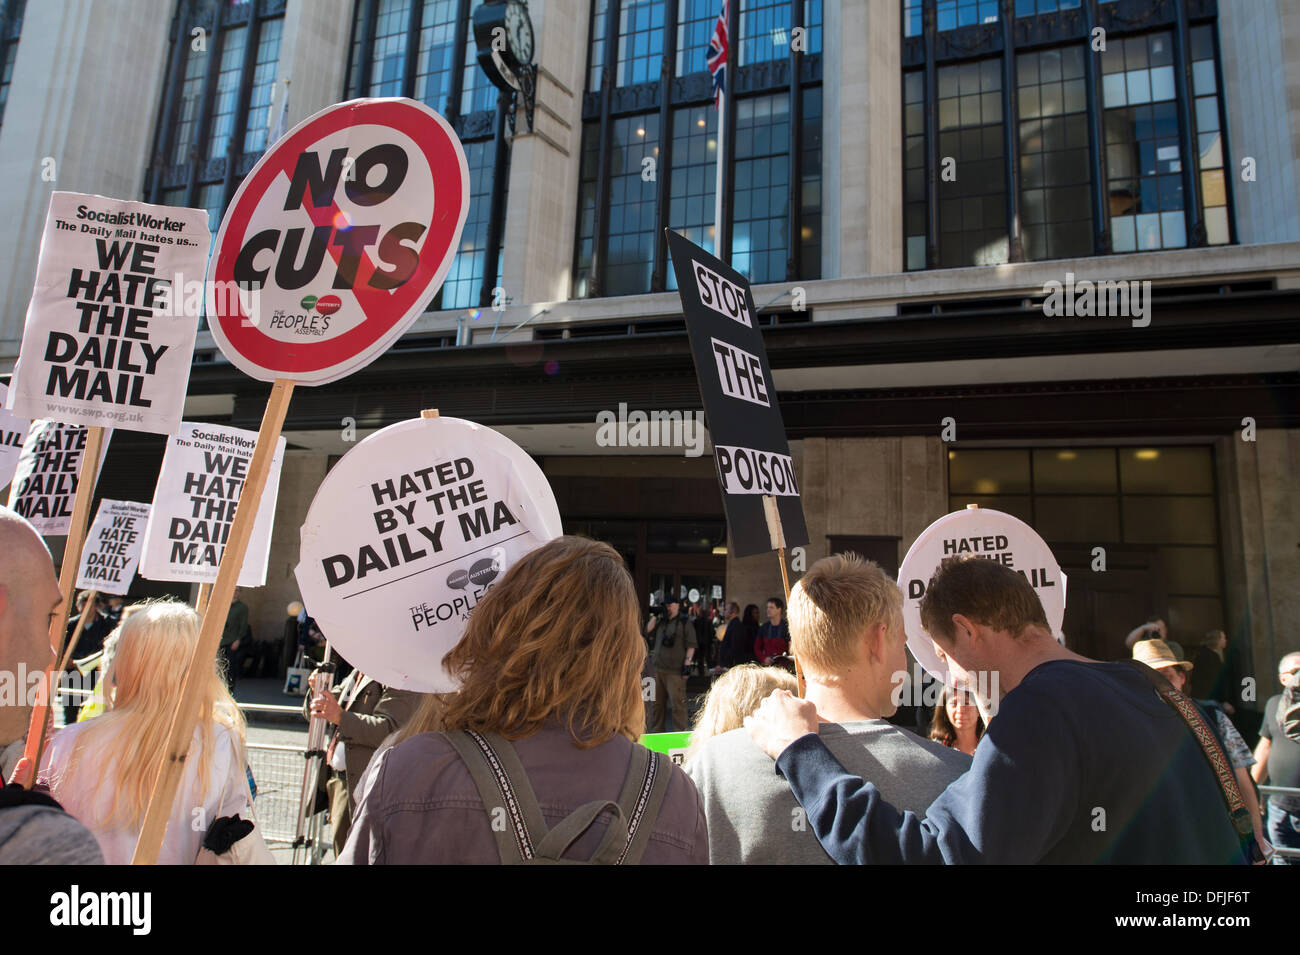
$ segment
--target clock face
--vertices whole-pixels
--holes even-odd
[[[521,66],[530,65],[533,60],[533,31],[527,8],[516,0],[510,0],[506,9],[505,24],[510,51]]]

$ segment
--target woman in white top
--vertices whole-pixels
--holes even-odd
[[[96,835],[106,864],[130,863],[171,724],[186,665],[197,642],[200,618],[190,606],[172,601],[149,601],[133,609],[116,632],[116,652],[104,679],[108,707],[102,716],[62,729],[52,740],[40,774],[56,800]],[[194,737],[157,861],[162,864],[194,864],[207,828],[219,817],[237,815],[251,820],[251,798],[246,774],[244,719],[216,669],[215,659],[200,688],[201,709]]]

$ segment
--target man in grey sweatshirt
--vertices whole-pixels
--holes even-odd
[[[817,706],[820,738],[850,771],[878,782],[890,802],[920,813],[972,764],[970,757],[895,726],[883,719],[896,711],[896,687],[907,668],[900,593],[895,582],[875,564],[852,555],[838,555],[817,561],[791,592],[788,614],[792,647],[807,681],[807,699]],[[807,819],[785,780],[774,772],[772,762],[741,728],[710,739],[685,768],[702,796],[708,825],[711,864],[828,864],[833,862],[807,824]]]

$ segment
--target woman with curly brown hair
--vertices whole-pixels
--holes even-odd
[[[708,864],[706,824],[698,793],[684,773],[665,758],[652,755],[637,743],[644,723],[641,672],[645,656],[635,588],[619,554],[606,544],[566,535],[535,549],[508,570],[475,607],[462,640],[444,659],[443,667],[461,681],[459,692],[428,699],[389,749],[377,753],[368,772],[352,831],[339,861],[343,864],[484,864],[519,861],[580,861]],[[581,619],[572,612],[577,605],[590,609]]]

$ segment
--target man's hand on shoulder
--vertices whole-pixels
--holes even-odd
[[[808,700],[797,698],[787,691],[778,689],[766,698],[755,713],[745,718],[744,726],[753,741],[774,760],[795,740],[805,735],[818,732],[818,718],[815,705]]]

